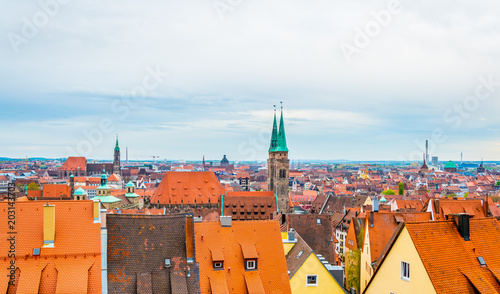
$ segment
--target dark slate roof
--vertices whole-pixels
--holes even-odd
[[[291,278],[309,256],[311,253],[314,254],[314,252],[300,236],[296,231],[295,235],[297,242],[294,246],[288,253],[286,257],[287,266],[289,273],[289,278]]]
[[[338,213],[344,213],[344,207],[348,208],[349,207],[361,207],[366,200],[367,196],[350,196],[332,195],[328,197],[319,198],[319,196],[316,198],[317,202],[313,203],[313,207],[315,208],[315,212],[319,213],[323,207],[322,214],[328,214],[337,212]]]
[[[333,225],[333,215],[305,214],[292,214],[287,216],[289,221],[289,227],[295,229],[309,246],[311,247],[316,254],[320,254],[332,265],[335,261],[335,249],[334,251],[335,244],[333,241],[333,237],[335,233],[335,229]],[[320,224],[317,223],[317,219],[321,220]]]
[[[107,215],[108,241],[108,293],[199,293],[199,267],[196,262],[188,263],[187,256],[186,235],[194,248],[193,223],[186,221],[186,215],[117,215]],[[165,259],[170,259],[171,267],[165,267]],[[187,229],[187,223],[191,225],[191,234]],[[193,248],[193,260],[196,260],[194,254],[195,250]]]

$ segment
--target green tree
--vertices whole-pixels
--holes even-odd
[[[28,190],[40,190],[40,187],[34,182],[30,182],[32,183],[28,184],[27,189]]]
[[[400,182],[398,185],[398,195],[403,195],[404,193],[404,183]]]
[[[387,195],[395,195],[395,191],[391,189],[389,189],[387,190],[382,192],[382,194]]]
[[[346,254],[345,271],[346,287],[349,291],[351,288],[355,288],[359,294],[360,284],[360,271],[361,255],[361,251],[359,248],[358,250],[350,251]]]
[[[496,186],[500,186],[500,181],[497,181],[496,184]]]

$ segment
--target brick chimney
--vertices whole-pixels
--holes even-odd
[[[193,216],[191,215],[186,215],[186,254],[187,262],[191,264],[194,260],[194,227]]]

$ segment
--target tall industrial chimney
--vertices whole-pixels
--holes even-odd
[[[426,149],[425,158],[427,163],[429,163],[429,159],[428,144],[428,140],[426,140]]]

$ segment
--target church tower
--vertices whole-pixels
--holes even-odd
[[[274,194],[277,198],[279,212],[284,213],[290,213],[291,211],[289,204],[289,167],[288,150],[286,142],[283,113],[283,108],[281,105],[281,113],[279,130],[277,126],[276,113],[276,108],[274,115],[274,120],[270,146],[269,150],[268,167],[268,190],[274,192]]]
[[[121,176],[120,161],[120,150],[118,142],[118,136],[117,134],[116,140],[116,144],[114,150],[114,154],[113,169],[113,173]]]

